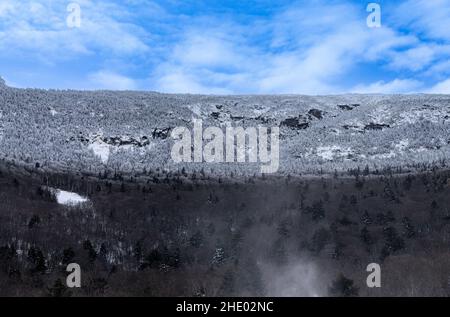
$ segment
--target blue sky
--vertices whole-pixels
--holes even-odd
[[[48,88],[146,90],[166,92],[220,94],[248,94],[296,93],[303,94],[374,93],[450,93],[450,0],[360,1],[321,1],[211,0],[207,1],[183,0],[134,0],[116,1],[94,0],[0,0],[0,74],[10,86]],[[368,28],[366,6],[370,2],[381,4],[382,28]],[[67,5],[72,2],[79,4],[81,11],[81,28],[67,27]]]

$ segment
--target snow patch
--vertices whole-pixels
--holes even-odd
[[[74,206],[88,202],[88,199],[79,195],[79,194],[72,192],[65,191],[58,189],[57,189],[55,194],[56,198],[58,204],[69,206]]]
[[[253,113],[258,116],[262,115],[266,113],[271,109],[266,107],[260,106],[255,106],[254,110],[253,108]]]
[[[110,153],[110,148],[111,146],[99,140],[97,140],[90,144],[89,144],[88,148],[92,150],[95,155],[101,159],[102,163],[106,164],[108,161]]]
[[[202,106],[199,104],[190,104],[192,105],[187,105],[187,108],[198,117],[203,117],[203,115]]]
[[[325,160],[330,161],[334,160],[336,158],[349,158],[347,157],[354,153],[352,149],[350,148],[342,148],[338,146],[332,145],[334,146],[322,146],[317,148],[316,152],[317,156],[318,156]]]
[[[387,106],[381,106],[371,112],[371,114],[369,114],[370,119],[371,117],[371,122],[372,122],[376,124],[386,124],[392,117],[392,115],[390,111]]]
[[[434,123],[445,122],[450,121],[450,116],[449,118],[450,113],[442,109],[435,109],[417,108],[400,114],[400,119],[397,123],[397,125],[410,124],[414,124],[425,121],[429,121]]]
[[[392,151],[391,151],[388,153],[377,154],[372,156],[371,157],[371,158],[376,159],[385,159],[394,158],[396,155],[396,153]]]
[[[409,140],[405,139],[403,141],[402,139],[399,143],[395,144],[394,145],[395,149],[399,151],[399,152],[403,152],[408,148],[409,144]]]

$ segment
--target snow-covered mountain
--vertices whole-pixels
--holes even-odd
[[[170,133],[174,127],[184,126],[192,129],[192,119],[202,119],[204,126],[224,126],[228,124],[245,127],[256,126],[280,127],[280,174],[297,174],[342,171],[355,168],[381,169],[387,167],[418,168],[425,165],[438,164],[444,166],[450,157],[450,95],[367,95],[311,96],[282,95],[276,96],[219,96],[163,94],[150,92],[120,92],[106,91],[86,92],[5,88],[0,90],[0,154],[2,159],[43,169],[74,170],[89,173],[98,173],[106,170],[128,172],[155,170],[175,172],[183,168],[187,171],[200,170],[213,175],[220,175],[229,173],[252,174],[259,170],[255,164],[176,164],[169,158],[172,141]]]

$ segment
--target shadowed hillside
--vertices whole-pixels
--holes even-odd
[[[393,175],[337,177],[206,180],[200,176],[141,183],[129,180],[90,180],[68,175],[41,175],[13,170],[4,166],[0,179],[0,295],[67,296],[92,295],[198,296],[239,295],[249,296],[266,295],[288,296],[343,295],[393,296],[406,295],[449,295],[450,258],[448,252],[450,217],[450,200],[449,171],[440,171],[404,176]],[[58,204],[53,196],[45,190],[49,186],[72,191],[89,198],[89,202],[79,206],[69,207]],[[66,265],[72,261],[82,266],[82,289],[65,288]],[[373,261],[382,266],[382,289],[366,288],[366,266]]]

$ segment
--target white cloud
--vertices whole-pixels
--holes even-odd
[[[3,18],[7,17],[14,9],[14,5],[10,1],[6,2],[4,1],[0,3],[0,17]]]
[[[184,64],[188,64],[193,66],[197,65],[211,67],[232,67],[240,64],[243,58],[242,54],[235,51],[233,40],[234,39],[228,40],[225,34],[217,32],[212,35],[210,31],[206,34],[201,34],[197,32],[191,34],[187,34],[182,42],[177,44],[174,49],[172,58]]]
[[[423,84],[419,81],[406,79],[396,79],[389,82],[380,81],[366,85],[359,85],[353,88],[351,92],[356,93],[363,93],[382,94],[405,93],[413,93],[421,90]]]
[[[124,14],[125,10],[119,6],[102,1],[77,0],[81,8],[81,28],[67,28],[66,19],[69,13],[65,10],[68,3],[48,0],[32,1],[9,0],[8,5],[0,4],[0,16],[2,17],[0,33],[0,54],[13,55],[17,53],[34,56],[51,62],[56,59],[65,58],[80,54],[103,53],[121,55],[142,53],[148,50],[148,46],[140,39],[147,37],[146,31],[141,27],[127,23]]]
[[[450,94],[450,79],[448,79],[438,83],[426,92],[433,94]]]
[[[168,65],[159,69],[163,73],[156,83],[156,90],[172,93],[179,93],[202,94],[229,94],[234,93],[226,89],[212,86],[204,86],[198,79],[191,75],[189,70],[185,70],[178,68],[169,68],[172,66]],[[214,80],[214,76],[210,76],[212,82]]]
[[[120,75],[110,71],[103,70],[89,75],[88,78],[90,85],[90,89],[97,89],[120,90],[135,90],[138,86],[136,82],[132,79],[125,76]]]
[[[216,22],[210,21],[207,29],[200,27],[192,27],[184,33],[181,40],[175,43],[166,56],[165,61],[158,66],[153,73],[154,89],[166,92],[225,94],[240,92],[244,89],[252,90],[254,86],[255,72],[258,72],[258,65],[263,65],[263,54],[255,48],[250,46],[237,35],[239,26],[230,24],[220,24],[214,27],[210,24]]]
[[[283,93],[328,94],[352,91],[375,93],[398,93],[425,90],[420,81],[431,82],[448,78],[450,49],[450,34],[450,2],[441,0],[432,1],[408,0],[397,9],[387,7],[382,29],[367,28],[365,7],[357,4],[331,3],[319,0],[286,6],[273,16],[252,17],[245,21],[232,15],[195,16],[171,15],[150,0],[128,0],[125,5],[104,0],[77,0],[82,10],[81,29],[69,29],[66,25],[66,2],[47,0],[11,0],[0,2],[0,56],[14,56],[18,59],[37,60],[40,64],[52,67],[60,61],[74,60],[77,65],[85,63],[83,78],[88,78],[89,88],[114,89],[135,89],[142,88],[170,92],[227,94],[238,93]],[[365,83],[367,73],[371,72],[379,78],[370,83],[353,87],[357,72]],[[387,82],[381,80],[387,72],[394,72],[389,77],[400,78]],[[149,78],[144,81],[132,79],[133,76]],[[413,76],[407,79],[405,71]]]
[[[331,5],[318,2],[314,6],[300,7],[292,6],[282,13],[268,20],[263,19],[244,25],[228,21],[202,20],[200,24],[193,23],[183,36],[173,47],[165,62],[161,64],[153,74],[156,89],[171,92],[191,92],[214,93],[220,92],[245,93],[286,93],[325,94],[342,92],[347,88],[341,78],[360,63],[382,60],[397,48],[406,46],[418,42],[414,37],[401,35],[386,27],[376,30],[367,28],[364,18],[353,5]],[[262,39],[257,39],[263,33]]]
[[[426,76],[428,76],[441,77],[439,78],[446,77],[449,73],[450,75],[450,60],[442,60],[444,61],[437,62],[430,66],[425,73]]]
[[[433,61],[435,57],[436,50],[429,46],[422,45],[407,50],[403,52],[395,52],[392,61],[390,62],[390,66],[395,69],[408,69],[414,71],[418,71],[423,69]]]
[[[447,0],[409,0],[399,4],[396,3],[392,9],[391,20],[395,21],[397,27],[402,27],[411,30],[417,34],[433,39],[450,41],[450,13],[450,2]]]

